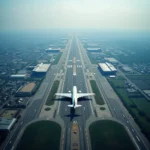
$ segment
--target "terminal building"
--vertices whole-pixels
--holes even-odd
[[[45,50],[46,52],[51,53],[57,53],[61,51],[61,49],[59,48],[49,48]]]
[[[87,50],[86,48],[87,52],[101,52],[102,51],[101,48],[87,48]]]
[[[99,63],[98,66],[100,70],[103,75],[115,75],[117,71],[117,69],[111,64],[107,62],[105,63]]]

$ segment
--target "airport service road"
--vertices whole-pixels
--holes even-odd
[[[138,149],[143,150],[147,150],[149,149],[149,145],[145,139],[137,129],[135,129],[135,123],[133,119],[128,112],[121,102],[119,98],[116,98],[116,96],[114,96],[114,92],[111,88],[111,87],[106,79],[103,77],[98,69],[98,68],[91,64],[85,51],[79,43],[80,48],[82,51],[83,61],[84,59],[86,65],[86,69],[88,69],[92,72],[94,73],[96,81],[104,97],[105,101],[106,101],[113,116],[114,117],[120,121],[127,127],[131,134],[134,141],[136,141]]]
[[[13,129],[11,133],[7,140],[5,146],[2,148],[5,150],[13,150],[16,143],[14,142],[18,142],[18,141],[20,137],[18,137],[19,134],[25,125],[26,125],[32,121],[38,118],[40,112],[43,105],[44,104],[49,93],[51,88],[54,81],[55,75],[58,71],[60,71],[63,66],[62,65],[62,58],[64,57],[63,55],[66,55],[67,51],[68,50],[66,50],[62,56],[62,57],[58,65],[51,66],[51,67],[48,71],[45,78],[42,83],[39,89],[35,95],[30,99],[31,102],[22,115],[22,116],[16,125],[14,131]]]
[[[70,132],[72,125],[73,120],[75,120],[78,122],[80,133],[80,145],[82,150],[86,149],[85,144],[85,137],[84,132],[85,126],[85,122],[91,114],[91,111],[89,101],[79,101],[78,103],[82,105],[82,107],[76,108],[75,112],[71,111],[71,107],[70,109],[67,105],[71,103],[70,101],[66,101],[66,99],[62,99],[60,107],[59,114],[64,121],[66,129],[65,140],[64,150],[70,150],[70,136],[71,132]],[[70,50],[70,54],[68,59],[66,76],[65,79],[63,91],[64,92],[68,93],[68,91],[72,91],[72,89],[73,85],[77,86],[77,91],[86,92],[87,92],[86,85],[84,78],[83,71],[83,67],[81,61],[81,59],[78,48],[77,47],[76,41],[77,40],[73,39],[72,46]],[[72,63],[73,57],[76,57],[76,76],[73,76],[73,61]]]

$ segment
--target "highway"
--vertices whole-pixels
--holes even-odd
[[[39,89],[35,95],[30,99],[30,103],[27,107],[23,113],[21,118],[19,119],[17,124],[16,124],[14,128],[10,133],[10,134],[6,140],[6,142],[2,145],[1,149],[8,150],[13,150],[17,141],[18,142],[19,138],[20,140],[19,134],[26,125],[32,121],[38,118],[40,112],[42,107],[45,102],[48,95],[50,91],[55,78],[55,75],[63,68],[63,64],[65,60],[66,59],[64,59],[68,52],[70,45],[71,41],[69,39],[68,45],[67,43],[66,49],[61,58],[58,65],[53,65],[48,71]]]
[[[131,116],[121,102],[119,98],[114,95],[114,91],[113,90],[107,81],[102,75],[98,69],[98,67],[94,65],[91,64],[90,60],[89,60],[85,50],[82,46],[82,44],[78,40],[79,47],[86,65],[86,69],[90,70],[94,75],[95,77],[95,79],[100,90],[101,91],[104,98],[108,105],[111,112],[113,116],[113,117],[122,122],[127,128],[130,132],[132,136],[133,141],[136,141],[137,148],[140,150],[147,150],[149,149],[149,145],[148,141],[144,138],[140,131],[137,129],[136,124]]]

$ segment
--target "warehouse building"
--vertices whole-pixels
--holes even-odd
[[[6,130],[10,131],[15,123],[16,121],[16,119],[14,118],[9,119],[1,117],[0,120],[0,130]]]
[[[49,48],[45,50],[46,52],[51,53],[57,53],[61,51],[61,49],[59,48]]]
[[[115,67],[111,64],[107,62],[105,63],[99,63],[98,66],[100,70],[103,75],[115,75],[117,71]]]
[[[118,60],[117,60],[114,58],[110,58],[112,57],[108,58],[104,58],[105,60],[113,64],[118,64]]]
[[[33,75],[37,76],[36,75],[38,76],[39,75],[45,75],[48,70],[50,66],[50,64],[46,64],[40,63],[42,64],[38,64],[32,71]]]
[[[130,67],[126,66],[122,66],[122,70],[125,72],[132,72],[132,69]]]
[[[36,85],[34,82],[29,82],[31,83],[28,83],[25,85],[19,88],[17,92],[16,91],[16,96],[22,96],[20,97],[26,96],[24,97],[31,96],[34,94],[34,93]]]
[[[99,48],[87,48],[87,50],[86,48],[87,52],[99,52],[103,51]]]
[[[15,75],[11,75],[10,78],[15,79],[23,79],[27,78],[27,74],[13,74]]]
[[[2,118],[1,116],[0,121],[0,142],[4,140],[7,136],[10,131],[13,127],[16,121],[16,119],[14,118],[10,119]]]

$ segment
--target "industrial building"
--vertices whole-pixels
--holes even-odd
[[[10,78],[14,79],[18,78],[19,79],[23,79],[27,78],[27,74],[13,74],[15,75],[11,75]]]
[[[1,117],[0,120],[0,130],[6,130],[10,131],[16,121],[16,119],[14,118],[9,119]]]
[[[99,48],[87,48],[86,50],[89,52],[100,52],[103,51]]]
[[[113,64],[118,64],[118,60],[114,59],[116,58],[110,58],[112,57],[108,58],[107,57],[103,59],[105,59],[105,60]]]
[[[7,136],[10,130],[11,130],[15,123],[17,119],[14,118],[10,119],[2,118],[1,116],[0,121],[0,142],[2,142]]]
[[[49,53],[49,52],[52,53],[60,52],[62,50],[59,48],[49,48],[45,50],[45,51]]]
[[[50,64],[46,64],[40,63],[42,64],[38,64],[32,71],[32,73],[34,76],[45,75],[48,70],[50,66]]]
[[[33,82],[31,82],[19,88],[17,92],[16,91],[16,96],[22,96],[20,97],[25,96],[27,96],[25,97],[30,96],[34,94],[35,86],[37,85]]]
[[[122,66],[122,70],[125,72],[132,72],[132,69],[130,67],[126,66]]]
[[[115,75],[117,71],[117,69],[111,64],[107,62],[105,63],[99,63],[98,66],[101,72],[105,75]]]

